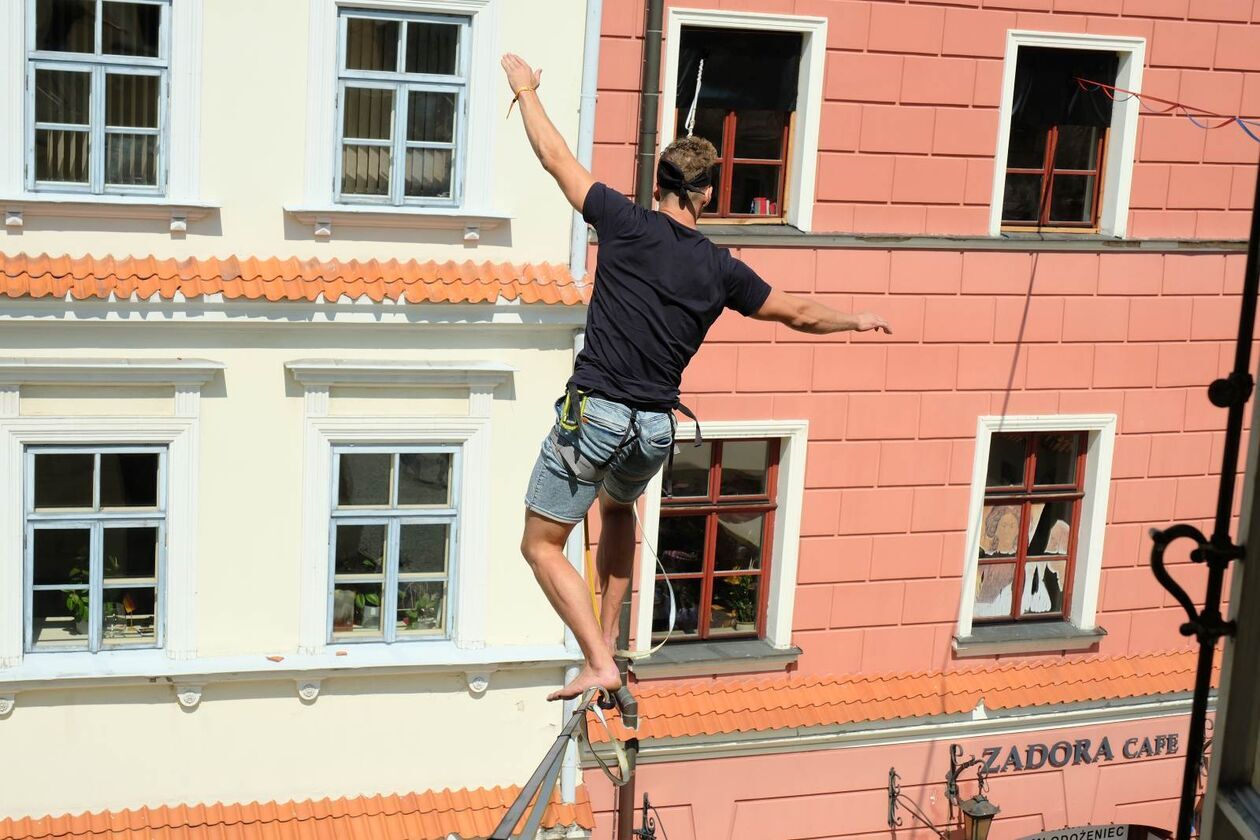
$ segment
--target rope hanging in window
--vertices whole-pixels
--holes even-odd
[[[704,59],[700,59],[697,73],[695,90],[689,110],[685,119],[685,126],[688,137],[692,136],[695,122],[696,112],[701,91],[701,83],[704,66]]]
[[[1230,116],[1215,113],[1181,103],[1131,91],[1091,80],[1075,77],[1075,80],[1082,90],[1089,92],[1100,90],[1113,102],[1123,102],[1135,98],[1148,113],[1163,114],[1178,114],[1186,117],[1197,127],[1207,130],[1215,130],[1235,123],[1252,141],[1260,142],[1260,120],[1246,119],[1240,116]],[[1222,120],[1215,124],[1209,124],[1212,119]],[[1159,103],[1162,107],[1155,107],[1149,103]]]

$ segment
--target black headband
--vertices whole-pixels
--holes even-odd
[[[711,178],[709,170],[705,169],[690,180],[686,180],[682,171],[677,165],[670,161],[662,158],[658,164],[656,176],[658,186],[664,190],[674,192],[682,196],[689,192],[703,192],[711,183]]]

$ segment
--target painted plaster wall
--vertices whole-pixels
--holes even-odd
[[[1007,29],[1145,37],[1147,46],[1143,93],[1228,115],[1260,116],[1260,7],[1251,0],[952,0],[947,4],[866,0],[668,0],[667,7],[702,8],[828,17],[828,36],[814,231],[987,234]],[[1128,231],[1133,237],[1246,238],[1258,147],[1235,126],[1208,132],[1196,128],[1182,115],[1143,115],[1140,120]],[[604,15],[595,163],[598,175],[626,193],[633,189],[644,18],[642,0],[609,3]]]
[[[700,763],[679,761],[638,765],[636,794],[648,793],[670,838],[686,840],[785,838],[891,838],[886,820],[888,769],[893,765],[901,778],[902,792],[940,826],[947,822],[944,782],[952,739],[758,756],[709,758]],[[987,797],[1002,809],[989,834],[995,840],[1011,840],[1048,829],[1094,824],[1133,823],[1169,828],[1174,825],[1184,752],[1186,718],[1175,717],[1070,729],[1055,729],[957,739],[967,757],[991,746],[1018,746],[1023,755],[1028,744],[1090,739],[1093,751],[1105,736],[1115,756],[1114,761],[992,775]],[[586,780],[596,814],[595,840],[610,838],[616,806],[610,786],[597,770],[587,772]],[[1176,732],[1182,746],[1177,755],[1123,759],[1125,740]],[[905,811],[899,811],[904,826],[894,835],[903,840],[918,840],[935,836],[914,824]],[[964,799],[976,792],[973,772],[968,770],[959,786]]]
[[[493,120],[468,126],[470,131],[491,137],[494,209],[513,216],[503,226],[483,230],[480,244],[465,245],[462,224],[455,230],[427,229],[414,224],[351,227],[334,222],[332,241],[315,241],[311,225],[284,213],[283,206],[303,203],[307,133],[335,131],[333,125],[312,125],[307,116],[310,3],[303,0],[259,3],[246,0],[208,0],[204,4],[199,161],[202,199],[221,207],[204,220],[190,220],[187,236],[171,236],[167,219],[136,221],[111,219],[108,210],[91,219],[55,218],[28,212],[23,232],[0,234],[0,249],[38,254],[151,255],[162,257],[251,256],[338,259],[388,259],[567,262],[571,214],[567,204],[535,161],[518,120],[502,121],[510,96],[498,63],[501,51],[528,51],[529,45],[555,40],[572,46],[544,63],[547,68],[547,106],[554,121],[570,143],[576,142],[585,4],[579,0],[532,0],[528,3],[499,1],[500,25],[492,52],[475,58],[491,65],[493,88],[470,91],[470,97],[491,97]]]

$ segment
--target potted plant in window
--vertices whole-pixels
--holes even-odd
[[[757,578],[747,576],[736,578],[732,584],[728,601],[734,613],[734,629],[738,632],[755,632],[758,602]]]
[[[355,594],[355,606],[360,617],[359,624],[363,627],[379,627],[380,611],[380,595],[375,592],[360,592]]]
[[[403,610],[403,621],[408,630],[417,630],[436,629],[439,623],[439,616],[442,600],[440,595],[426,591],[421,591],[415,594],[413,604]]]

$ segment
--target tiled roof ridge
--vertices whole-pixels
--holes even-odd
[[[145,831],[192,829],[301,822],[361,816],[439,815],[454,812],[506,811],[521,790],[516,786],[496,786],[491,788],[451,789],[419,793],[385,794],[277,802],[223,803],[159,806],[52,816],[0,819],[0,838],[7,840],[41,840],[70,835],[105,834],[122,830]],[[588,794],[584,786],[578,785],[575,804],[565,805],[559,802],[558,793],[553,796],[543,819],[543,827],[576,824],[588,829],[593,827]]]

